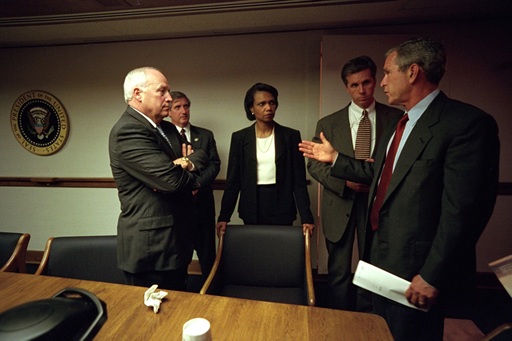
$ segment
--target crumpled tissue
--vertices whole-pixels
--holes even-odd
[[[155,292],[158,287],[158,285],[154,284],[156,285],[153,285],[145,292],[144,297],[144,304],[149,307],[153,307],[153,309],[154,313],[158,313],[161,302],[164,297],[168,295],[168,292],[163,291]]]

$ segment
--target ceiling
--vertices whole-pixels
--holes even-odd
[[[168,38],[298,30],[338,28],[412,23],[505,18],[512,17],[512,1],[508,0],[244,0],[89,0],[1,0],[0,5],[0,47],[12,47],[74,44]]]

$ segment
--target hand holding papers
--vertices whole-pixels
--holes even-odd
[[[356,269],[353,281],[354,284],[365,289],[399,303],[412,308],[427,311],[429,309],[419,308],[408,302],[407,298],[405,296],[405,292],[408,288],[410,284],[408,281],[363,261],[360,260]]]

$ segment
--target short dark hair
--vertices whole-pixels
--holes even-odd
[[[250,108],[254,105],[254,94],[258,91],[263,91],[268,92],[273,95],[277,108],[278,104],[278,90],[274,87],[270,85],[263,83],[257,83],[247,90],[244,101],[244,107],[246,114],[247,118],[251,121],[256,119],[252,113]]]
[[[370,57],[363,55],[352,59],[346,62],[342,68],[341,73],[341,78],[346,87],[348,84],[347,77],[352,74],[354,74],[364,70],[369,69],[374,80],[376,77],[377,68],[374,61]]]
[[[171,91],[170,94],[172,98],[173,101],[178,99],[183,98],[187,100],[189,107],[191,104],[191,103],[188,97],[183,92],[177,91]]]
[[[446,53],[443,45],[439,42],[426,38],[416,38],[404,42],[397,46],[390,49],[386,52],[386,57],[392,53],[397,51],[397,55],[395,61],[400,71],[403,72],[412,64],[418,64],[425,74],[426,78],[430,83],[438,85],[440,82],[445,72],[446,58]]]

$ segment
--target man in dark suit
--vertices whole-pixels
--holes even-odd
[[[203,151],[194,152],[191,147],[181,148],[178,134],[164,134],[160,126],[162,119],[168,116],[171,104],[170,88],[167,80],[161,72],[153,68],[146,67],[133,70],[126,76],[124,84],[124,94],[128,107],[110,132],[109,143],[110,166],[117,186],[121,209],[118,224],[118,265],[124,272],[128,284],[148,287],[156,283],[163,288],[177,290],[185,290],[187,275],[187,268],[192,256],[192,247],[189,209],[193,190],[199,187],[194,171],[201,171],[207,161]]]
[[[357,302],[349,292],[352,276],[351,265],[355,232],[357,228],[359,258],[363,259],[364,246],[366,237],[365,218],[367,209],[368,185],[341,180],[332,176],[330,166],[325,163],[310,159],[307,165],[309,174],[323,185],[321,204],[321,219],[328,255],[328,280],[329,290],[328,301],[331,308],[347,310],[355,310],[368,311],[372,308],[369,303],[368,294],[358,288]],[[362,159],[370,159],[375,146],[378,142],[382,132],[395,118],[400,116],[402,111],[376,102],[374,98],[374,92],[376,84],[376,66],[373,60],[367,56],[360,56],[349,61],[342,67],[341,76],[345,89],[352,99],[351,103],[342,109],[318,121],[315,136],[312,141],[320,142],[318,137],[322,131],[334,148],[340,152],[357,158],[361,155],[355,155],[356,141],[360,125],[365,119],[370,121],[369,134],[365,135],[367,139],[367,153],[363,154]]]
[[[373,295],[372,302],[377,313],[385,318],[396,340],[443,340],[444,309],[462,295],[465,301],[471,302],[471,290],[475,285],[476,261],[475,246],[492,213],[497,193],[499,158],[498,129],[494,118],[477,108],[449,98],[437,88],[444,73],[446,58],[444,47],[436,41],[415,38],[387,51],[384,67],[384,77],[381,83],[390,104],[403,105],[406,113],[396,126],[385,133],[382,142],[377,148],[374,163],[356,160],[335,151],[321,133],[322,144],[305,141],[299,145],[305,156],[332,164],[332,176],[371,184],[367,221],[374,231],[371,247],[370,263],[412,282],[404,294],[412,305],[430,310],[425,312],[404,306],[377,295]]]
[[[173,99],[170,114],[170,118],[175,127],[182,137],[182,142],[190,144],[194,150],[203,150],[206,154],[208,158],[208,163],[203,171],[197,179],[201,186],[199,190],[193,191],[194,202],[192,207],[193,211],[192,215],[195,223],[195,232],[193,240],[194,248],[197,253],[202,274],[204,280],[208,276],[216,257],[215,228],[215,204],[212,185],[220,170],[221,163],[212,131],[199,127],[190,124],[190,107],[191,103],[188,97],[184,93],[177,91],[172,91],[171,95]]]

